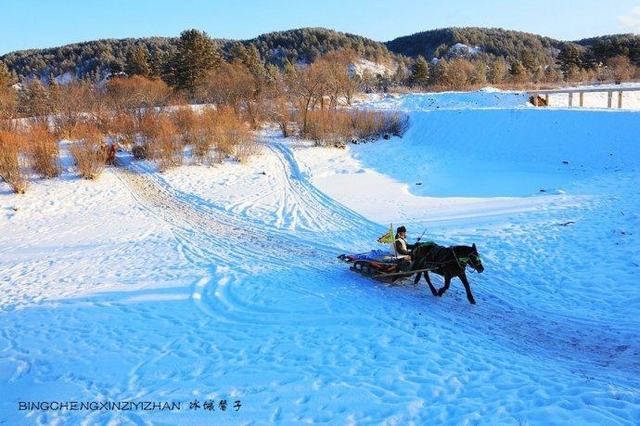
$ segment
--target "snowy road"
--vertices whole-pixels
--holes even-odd
[[[22,199],[0,192],[0,307],[0,424],[262,424],[266,423],[393,424],[461,423],[508,424],[635,424],[640,417],[639,289],[634,284],[640,265],[638,242],[640,172],[634,161],[603,165],[606,170],[583,159],[589,174],[581,169],[564,194],[530,197],[430,198],[395,189],[406,175],[387,169],[383,175],[368,150],[378,149],[384,157],[395,150],[423,161],[429,153],[418,137],[429,132],[429,124],[446,121],[449,111],[433,118],[421,112],[414,115],[413,128],[401,145],[369,146],[353,151],[319,150],[263,132],[262,153],[246,165],[226,164],[212,168],[186,166],[160,175],[145,163],[134,163],[127,169],[110,169],[97,183],[66,179],[37,183]],[[352,274],[334,258],[343,250],[366,250],[385,229],[385,200],[393,192],[406,211],[393,214],[414,230],[427,225],[430,237],[446,243],[478,243],[487,272],[469,277],[478,305],[470,306],[456,281],[444,298],[434,298],[424,286],[387,287]],[[181,411],[19,412],[18,401],[182,401]],[[518,125],[534,115],[492,112],[515,137],[524,137]],[[189,402],[228,399],[228,411],[189,410]],[[478,122],[471,112],[458,117],[458,131]],[[615,142],[631,156],[637,150],[621,136]],[[634,128],[638,118],[630,113],[618,119]],[[231,407],[237,399],[243,406],[237,411]],[[594,133],[584,122],[584,135]],[[552,116],[563,127],[562,115]],[[544,152],[530,158],[549,158]]]

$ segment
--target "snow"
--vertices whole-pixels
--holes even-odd
[[[463,56],[475,56],[482,51],[481,47],[477,46],[472,47],[462,43],[456,43],[448,49],[446,56],[450,57]]]
[[[355,75],[362,77],[365,72],[369,72],[371,75],[375,76],[389,74],[391,74],[395,71],[387,65],[380,63],[375,62],[362,58],[355,62],[349,65],[348,72],[351,77]]]
[[[640,111],[585,111],[527,107],[524,94],[488,91],[373,97],[357,107],[404,110],[412,122],[404,137],[340,149],[312,147],[311,142],[280,139],[274,128],[261,131],[261,152],[246,164],[229,162],[211,167],[189,165],[160,174],[145,162],[131,162],[127,168],[109,168],[97,182],[77,180],[69,169],[58,179],[34,182],[25,196],[14,196],[0,185],[0,419],[8,424],[233,424],[268,423],[395,424],[637,424],[640,419],[640,291],[635,283],[640,267],[640,195],[637,133]],[[425,285],[390,287],[354,275],[334,257],[342,252],[369,250],[391,223],[407,225],[412,238],[422,233],[444,244],[478,244],[486,272],[469,276],[478,305],[469,306],[459,281],[441,298],[432,297]],[[18,401],[181,401],[181,411],[18,411]],[[189,401],[229,400],[228,411],[189,410]],[[242,401],[239,412],[231,408],[234,400]]]

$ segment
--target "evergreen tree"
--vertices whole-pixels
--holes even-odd
[[[283,69],[285,76],[290,78],[291,77],[295,76],[296,72],[295,66],[290,62],[288,58],[287,57],[284,61],[283,65]]]
[[[257,48],[253,45],[246,47],[241,43],[235,43],[230,50],[231,57],[235,60],[240,60],[255,77],[264,77],[265,73],[265,68]]]
[[[483,60],[479,60],[474,63],[474,70],[471,76],[471,84],[482,85],[486,84],[487,80],[487,63]]]
[[[493,84],[497,84],[502,83],[505,79],[508,72],[508,66],[504,58],[498,57],[491,65],[489,69],[489,81]]]
[[[511,77],[513,81],[517,83],[521,83],[529,81],[530,77],[529,73],[527,69],[521,61],[517,60],[512,63],[510,73],[511,71]]]
[[[412,84],[418,86],[424,86],[428,84],[429,78],[429,66],[427,62],[424,57],[420,56],[416,60],[412,68],[411,81]]]
[[[573,44],[567,44],[561,51],[558,56],[558,61],[561,69],[565,76],[576,73],[582,67],[581,54],[582,53],[580,49],[577,45]]]
[[[403,85],[407,84],[408,77],[407,76],[407,71],[404,65],[405,64],[399,63],[394,74],[392,78],[393,83],[396,85]]]
[[[142,45],[138,45],[128,55],[126,64],[125,71],[128,75],[139,75],[147,77],[151,74],[150,58],[147,49]]]
[[[15,79],[13,74],[10,72],[8,68],[4,62],[0,61],[0,88],[6,87],[10,86],[15,83],[16,79]]]
[[[0,119],[11,117],[16,108],[17,94],[15,90],[10,86],[16,82],[15,76],[11,73],[6,65],[0,60]]]
[[[442,85],[446,86],[449,85],[449,80],[450,76],[449,74],[450,70],[449,64],[447,60],[441,58],[436,64],[434,68],[434,72],[432,74],[432,79],[433,84],[438,85]]]
[[[173,57],[169,62],[165,74],[168,83],[180,90],[186,90],[193,93],[195,89],[205,78],[210,71],[218,68],[221,62],[221,53],[215,43],[210,39],[206,33],[193,29],[189,30],[183,31],[177,43],[177,51]]]

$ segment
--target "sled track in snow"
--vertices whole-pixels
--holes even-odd
[[[252,303],[246,301],[235,291],[251,281],[251,276],[263,270],[289,269],[296,265],[311,273],[322,274],[328,259],[333,260],[336,254],[334,248],[296,237],[289,231],[240,217],[193,194],[181,191],[168,184],[160,174],[148,172],[141,164],[133,164],[127,169],[115,172],[140,205],[154,216],[167,223],[181,253],[187,261],[206,272],[193,286],[192,299],[204,313],[217,319],[243,323],[274,323],[287,325],[293,312],[299,316],[298,322],[311,322],[344,321],[350,318],[328,318],[321,312],[294,312],[275,309],[264,303]],[[303,206],[288,210],[288,214],[296,214],[319,218],[328,217],[345,232],[352,232],[362,226],[372,229],[375,225],[361,218],[327,197],[323,196],[301,177],[292,157],[287,157],[285,149],[281,162],[285,173],[292,178],[282,180],[288,197],[293,194],[293,201]],[[315,294],[304,285],[293,282],[282,283],[274,276],[268,283],[285,291],[322,298],[321,294]]]
[[[273,155],[277,167],[271,169],[268,177],[272,183],[271,191],[267,192],[247,195],[226,206],[222,211],[233,213],[236,218],[243,218],[259,228],[276,229],[282,232],[295,232],[296,241],[303,237],[305,232],[318,233],[327,231],[344,233],[355,239],[359,238],[370,233],[374,236],[383,229],[378,225],[370,221],[327,196],[310,183],[301,172],[290,148],[285,143],[274,141],[278,137],[274,136],[261,141],[261,145]],[[265,198],[273,198],[273,207],[261,212],[260,220],[253,219],[251,213],[256,204],[264,204]],[[315,246],[317,241],[313,240]]]
[[[310,183],[303,175],[290,149],[283,144],[275,142],[267,146],[274,153],[282,165],[285,181],[283,185],[286,189],[282,195],[283,199],[282,204],[286,206],[289,200],[294,199],[294,203],[313,225],[313,229],[322,229],[329,224],[331,228],[350,234],[355,230],[358,230],[356,237],[375,233],[380,231],[380,227],[327,196]]]

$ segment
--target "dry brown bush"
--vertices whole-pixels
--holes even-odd
[[[328,145],[339,146],[351,140],[374,140],[381,137],[396,136],[402,136],[408,126],[408,116],[396,112],[392,113],[380,111],[364,110],[316,110],[307,112],[307,131],[302,136],[311,139],[318,145]]]
[[[370,140],[379,137],[384,127],[384,114],[378,111],[362,110],[355,110],[350,112],[352,128],[353,128],[354,137],[359,140]]]
[[[355,110],[349,112],[352,118],[352,124],[355,138],[361,140],[374,140],[381,137],[392,136],[402,136],[408,128],[408,115],[397,112],[391,112],[367,110]]]
[[[132,114],[125,112],[116,112],[109,121],[107,129],[102,131],[111,136],[113,140],[123,145],[127,146],[134,143],[138,132],[139,127],[136,118]]]
[[[161,114],[152,119],[148,119],[144,122],[146,127],[145,131],[148,138],[147,143],[148,154],[150,158],[157,162],[158,170],[164,171],[172,167],[181,165],[183,161],[183,144],[178,129],[169,116]],[[149,128],[153,120],[154,126]]]
[[[132,145],[131,152],[135,160],[140,160],[149,159],[151,155],[149,148],[149,144],[145,143],[141,143],[133,146]]]
[[[75,128],[88,119],[88,113],[95,109],[98,95],[96,87],[87,82],[81,81],[76,81],[63,85],[53,85],[49,89],[53,113],[51,117],[55,134],[60,138],[65,138],[72,139]]]
[[[51,178],[60,175],[59,156],[59,147],[57,139],[49,130],[47,125],[40,123],[35,123],[28,126],[26,133],[27,151],[30,161],[31,166],[36,173],[44,178]]]
[[[200,115],[188,106],[179,109],[172,113],[172,118],[182,138],[184,144],[193,144],[202,122]]]
[[[352,117],[348,112],[340,110],[317,110],[308,112],[306,118],[307,122],[306,131],[302,136],[312,140],[318,145],[341,145],[351,139],[353,133],[352,122]]]
[[[220,155],[227,156],[234,156],[241,162],[245,161],[251,155],[257,151],[257,146],[255,138],[248,126],[243,120],[241,116],[235,112],[232,108],[227,107],[219,110],[214,114],[213,118],[216,147]]]
[[[153,159],[154,155],[152,144],[156,136],[159,115],[154,113],[148,113],[134,119],[133,136],[133,141],[132,154],[136,160]],[[128,126],[131,123],[127,123]]]
[[[107,82],[106,91],[111,107],[115,110],[124,110],[138,114],[143,114],[146,109],[151,109],[154,107],[167,105],[172,96],[171,90],[161,79],[151,79],[140,76],[133,76],[131,77],[123,77],[113,78]]]
[[[210,161],[208,162],[215,163],[222,160],[219,155],[216,155],[217,151],[212,151],[219,133],[216,127],[216,113],[215,109],[207,109],[197,116],[197,123],[195,127],[191,143],[193,147],[193,155],[196,161],[203,162]]]
[[[392,135],[402,137],[407,130],[409,126],[409,115],[398,112],[394,112],[386,115],[386,131]]]
[[[10,187],[14,193],[21,194],[25,193],[28,185],[28,180],[23,167],[21,167],[21,150],[24,145],[24,137],[21,133],[6,131],[0,131],[0,179],[4,180]]]
[[[104,143],[104,135],[94,123],[84,123],[77,126],[74,132],[74,136],[78,140],[70,146],[70,152],[75,161],[78,172],[81,177],[88,179],[95,179],[101,174],[105,167],[108,152]]]

